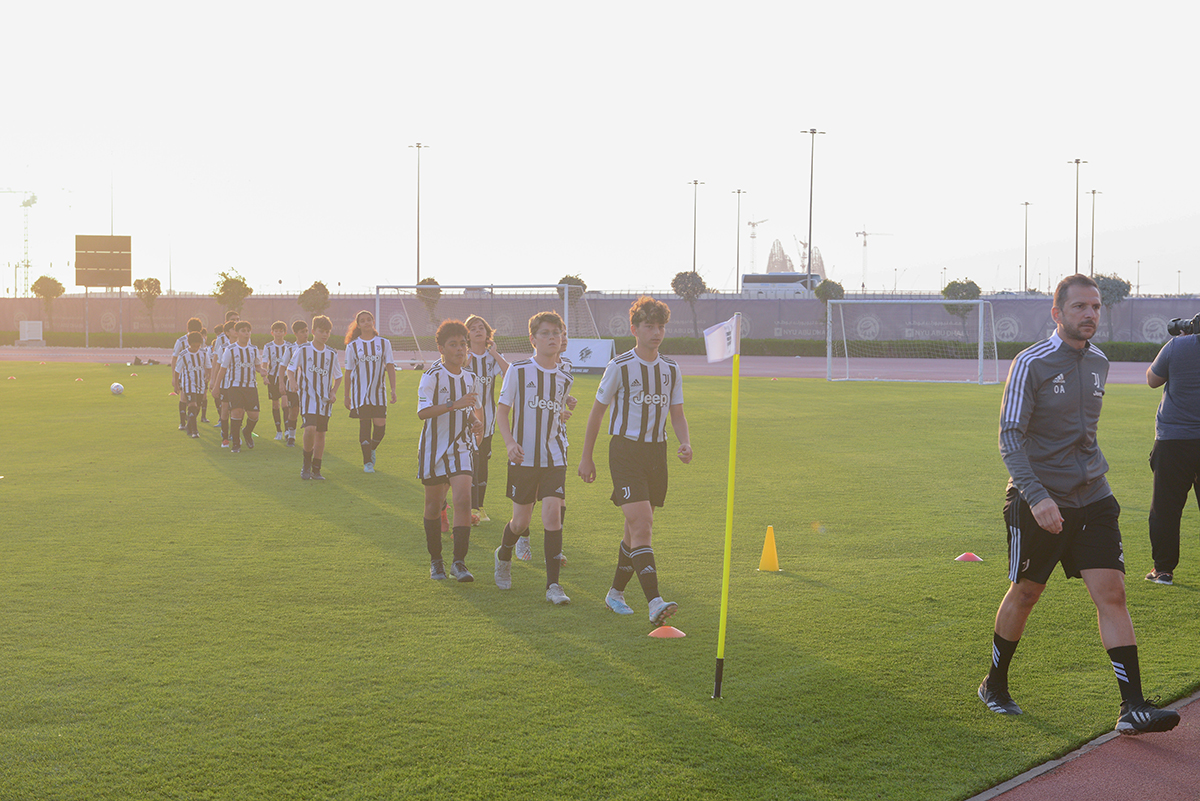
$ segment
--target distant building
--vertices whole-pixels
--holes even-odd
[[[813,273],[783,272],[762,274],[744,274],[742,290],[753,298],[812,298],[814,289],[823,280],[821,276]]]

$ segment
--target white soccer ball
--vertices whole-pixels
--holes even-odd
[[[119,395],[123,393],[124,388],[122,384],[118,383],[113,383],[110,388],[112,393],[115,395]]]

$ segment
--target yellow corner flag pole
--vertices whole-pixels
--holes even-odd
[[[732,352],[732,385],[731,416],[724,557],[719,629],[715,673],[713,699],[720,699],[722,682],[727,620],[732,553],[733,512],[737,437],[739,376],[740,368],[740,314],[735,314],[730,321],[705,330],[706,348],[710,362],[722,360]]]

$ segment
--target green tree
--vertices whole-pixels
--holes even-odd
[[[580,276],[568,274],[559,279],[558,284],[565,284],[570,286],[567,302],[571,310],[568,316],[571,321],[577,319],[574,309],[575,304],[582,298],[587,289],[586,283]],[[561,286],[556,289],[561,300],[564,295],[564,289]]]
[[[313,316],[321,315],[327,310],[330,304],[330,293],[324,282],[316,281],[307,289],[299,295],[297,302],[304,311]]]
[[[236,270],[218,273],[218,281],[212,295],[224,309],[236,311],[240,314],[243,308],[245,299],[252,294],[253,290]]]
[[[981,289],[973,280],[965,279],[951,281],[944,287],[941,294],[946,298],[952,300],[977,300],[981,294]],[[975,306],[962,304],[948,304],[944,307],[949,314],[959,317],[962,321],[964,341],[969,341],[966,320]]]
[[[64,293],[64,287],[59,281],[48,275],[42,275],[32,284],[31,289],[36,296],[42,300],[46,311],[48,326],[52,324],[52,302]]]
[[[429,318],[431,328],[435,330],[438,324],[436,309],[442,293],[441,289],[436,279],[432,277],[427,277],[417,282],[420,286],[417,291],[418,296],[426,308]]]
[[[826,278],[814,289],[814,294],[823,304],[824,309],[823,318],[823,322],[828,319],[828,302],[831,300],[838,300],[843,299],[845,294],[843,286],[839,283]]]
[[[155,302],[162,293],[160,280],[156,278],[147,278],[145,279],[136,279],[133,285],[136,296],[145,305],[150,320],[151,332],[155,331],[153,312]]]
[[[692,312],[694,335],[696,339],[700,337],[695,307],[696,300],[707,291],[707,287],[701,276],[696,271],[684,271],[679,273],[673,278],[671,286],[674,293],[679,297],[689,303]]]
[[[1102,303],[1106,310],[1106,315],[1108,322],[1108,341],[1112,341],[1114,337],[1114,317],[1112,309],[1130,295],[1131,283],[1114,274],[1096,274],[1094,278],[1100,290]]]

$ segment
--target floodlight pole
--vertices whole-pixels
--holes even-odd
[[[1079,184],[1080,164],[1089,162],[1079,159],[1075,159],[1072,161],[1068,161],[1067,164],[1074,163],[1077,169],[1075,215],[1075,273],[1078,274],[1079,246],[1078,240],[1079,226]]]
[[[813,274],[811,259],[812,241],[813,197],[815,154],[815,136],[826,134],[814,128],[810,128],[807,132],[811,137],[810,160],[810,185],[808,238],[806,244],[806,263],[805,267],[808,274]]]
[[[416,283],[420,284],[420,159],[421,149],[430,147],[419,142],[408,147],[417,149],[416,191]]]
[[[1021,204],[1025,207],[1025,225],[1024,248],[1024,281],[1023,294],[1028,292],[1029,285],[1028,278],[1028,207],[1030,203],[1026,201]]]
[[[691,182],[694,188],[693,239],[693,273],[697,273],[697,220],[698,186],[704,183],[696,179]]]
[[[732,192],[737,195],[737,225],[736,236],[735,259],[735,290],[740,294],[741,290],[740,285],[740,195],[746,193],[744,190],[738,189]]]
[[[1095,228],[1095,221],[1096,195],[1103,192],[1094,189],[1089,192],[1093,196],[1092,207],[1091,232],[1091,252],[1089,266],[1089,276],[1094,276],[1094,250]]]

